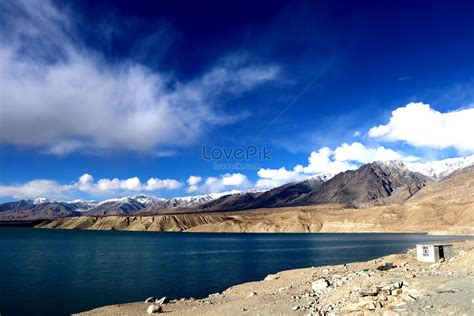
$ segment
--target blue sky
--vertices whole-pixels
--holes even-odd
[[[323,172],[336,173],[373,160],[398,159],[409,161],[423,161],[474,154],[473,129],[474,77],[474,4],[470,1],[441,2],[431,1],[365,1],[354,3],[343,1],[298,1],[294,2],[262,1],[210,1],[197,3],[189,1],[7,1],[0,3],[1,44],[0,49],[0,200],[43,197],[58,199],[103,198],[142,193],[165,197],[256,188],[265,189]],[[255,148],[272,152],[266,157],[234,157],[215,160],[203,159],[203,147],[216,151]]]

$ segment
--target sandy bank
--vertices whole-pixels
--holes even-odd
[[[441,205],[426,203],[408,203],[403,205],[395,204],[390,205],[358,209],[351,209],[343,208],[337,205],[327,205],[254,210],[234,212],[216,212],[189,214],[142,216],[77,217],[43,222],[35,227],[48,228],[77,229],[108,230],[159,231],[214,232],[236,232],[240,233],[251,232],[323,233],[366,232],[425,232],[441,234],[474,234],[474,203],[446,205]]]

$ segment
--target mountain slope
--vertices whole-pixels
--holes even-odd
[[[335,176],[311,192],[300,197],[290,202],[290,206],[338,203],[350,207],[357,207],[394,202],[401,202],[409,198],[421,188],[431,181],[428,177],[418,173],[412,172],[400,162],[394,161],[388,162],[375,162],[364,165],[358,169],[344,172]]]
[[[344,208],[340,205],[328,205],[328,204],[293,207],[260,209],[250,211],[228,212],[214,212],[187,214],[123,217],[85,217],[69,218],[43,222],[37,227],[75,229],[171,231],[208,232],[288,232],[297,233],[324,232],[328,233],[357,232],[430,232],[440,234],[474,234],[474,166],[457,171],[439,182],[430,182],[402,204],[380,205],[356,209]],[[386,196],[397,182],[404,183],[398,177],[412,177],[412,174],[390,169],[397,166],[384,166],[380,164],[370,164],[360,169],[338,176],[351,180],[345,182],[335,177],[335,182],[353,185],[361,181],[360,174],[366,174],[362,179],[377,181],[393,181],[385,187],[389,192],[380,192],[380,196]]]
[[[418,172],[427,176],[428,176],[434,180],[440,180],[448,176],[452,173],[456,171],[467,167],[474,164],[474,155],[465,157],[451,158],[437,161],[433,161],[422,163],[406,163],[406,165],[411,171]]]
[[[253,191],[236,193],[232,192],[165,199],[141,195],[102,201],[90,201],[76,200],[68,202],[56,202],[41,198],[33,200],[24,200],[0,204],[0,220],[21,220],[58,218],[77,215],[106,216],[146,215],[217,211],[233,211],[264,208],[329,204],[339,204],[345,207],[364,207],[402,202],[409,199],[414,201],[424,199],[424,201],[446,199],[451,193],[444,193],[448,180],[456,178],[456,181],[467,181],[454,176],[465,173],[470,174],[469,167],[459,170],[462,166],[473,165],[474,156],[448,159],[424,163],[414,163],[404,164],[399,161],[377,162],[364,165],[358,169],[344,172],[337,175],[317,175],[305,180],[286,184],[268,191],[261,192]],[[459,188],[455,188],[452,193],[464,192]],[[419,194],[413,195],[426,186]]]
[[[409,203],[427,203],[448,205],[449,204],[457,204],[474,203],[474,166],[470,166],[456,171],[449,176],[438,182],[435,182],[421,189],[418,193],[408,200]]]
[[[31,202],[22,200],[22,201],[2,204],[0,207],[3,211],[0,212],[0,221],[21,221],[26,220],[26,221],[42,219],[51,219],[68,217],[81,215],[81,213],[76,211],[74,207],[66,203],[54,202],[47,202],[39,204],[35,204]],[[7,206],[4,204],[10,204]]]

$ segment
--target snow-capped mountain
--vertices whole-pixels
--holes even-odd
[[[185,208],[198,207],[207,203],[225,196],[238,195],[249,193],[256,193],[262,191],[254,190],[249,190],[245,191],[233,190],[233,191],[205,194],[206,195],[187,196],[172,198],[163,200],[156,204],[164,208]]]
[[[440,180],[446,177],[457,170],[467,167],[474,164],[474,155],[464,157],[452,158],[436,161],[431,161],[423,163],[404,163],[411,171],[418,172],[431,178],[435,180]]]

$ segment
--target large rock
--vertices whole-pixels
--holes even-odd
[[[315,291],[319,291],[325,289],[330,285],[329,281],[323,278],[312,282],[312,289]]]
[[[161,306],[159,305],[150,305],[149,307],[148,305],[147,312],[149,314],[158,313],[162,313],[163,311]]]

